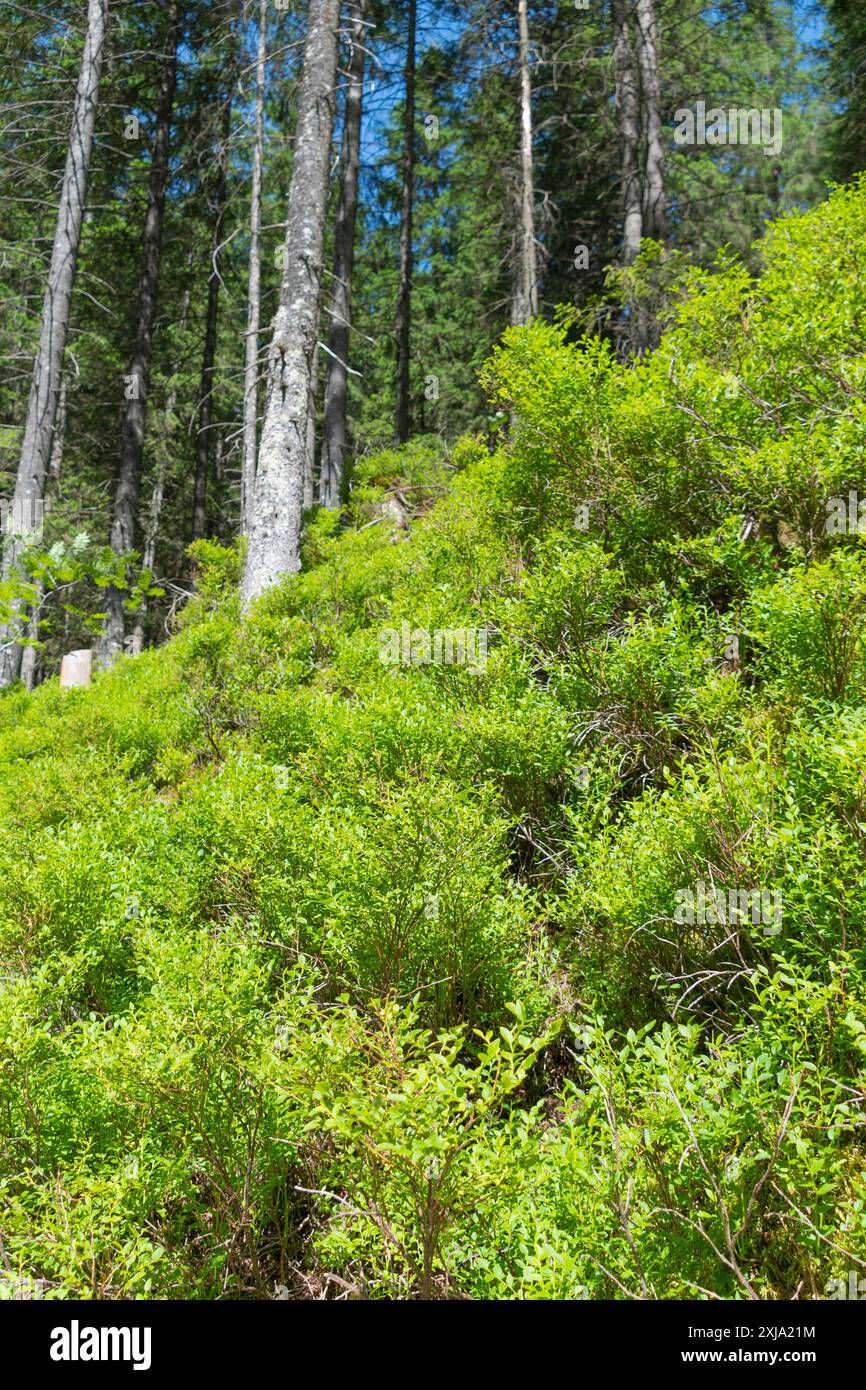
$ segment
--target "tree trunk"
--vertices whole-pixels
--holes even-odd
[[[342,493],[347,441],[346,419],[347,411],[348,366],[359,171],[366,30],[364,19],[366,0],[358,0],[352,19],[350,56],[342,142],[340,195],[336,217],[333,271],[334,285],[328,341],[327,376],[324,403],[323,441],[320,461],[319,502],[328,509],[339,508]]]
[[[35,645],[39,639],[40,612],[45,601],[46,591],[44,583],[39,580],[27,623],[27,644],[23,648],[21,657],[20,678],[26,690],[32,691],[39,682],[41,662],[40,649]],[[68,374],[62,375],[48,475],[52,485],[56,484],[61,472],[67,419]]]
[[[304,475],[303,510],[308,511],[314,506],[315,498],[316,417],[316,405],[318,388],[319,350],[317,344],[314,350],[313,359],[310,375],[310,394],[307,418]]]
[[[285,265],[269,355],[269,386],[258,459],[253,510],[242,590],[244,609],[285,574],[298,570],[310,392],[318,330],[323,244],[336,73],[339,0],[310,0],[286,230]]]
[[[218,255],[222,242],[228,191],[229,140],[230,136],[233,91],[237,67],[237,45],[233,44],[232,56],[229,63],[217,165],[216,184],[212,201],[213,225],[202,369],[199,388],[199,403],[196,439],[194,501],[192,539],[200,539],[207,534],[207,487],[213,412],[213,387],[217,339],[220,281]]]
[[[112,549],[119,555],[132,550],[134,546],[154,327],[158,292],[166,187],[169,164],[169,138],[176,83],[177,55],[180,29],[178,0],[172,0],[169,12],[158,99],[139,281],[136,334],[127,380],[127,398],[123,421],[110,542]],[[100,664],[111,665],[122,651],[125,633],[124,592],[112,586],[106,592],[107,614],[99,646]]]
[[[527,324],[538,313],[537,262],[534,209],[533,143],[527,0],[518,0],[518,55],[520,90],[520,159],[517,228],[517,239],[511,320],[514,325]]]
[[[35,689],[39,681],[40,652],[36,644],[39,640],[39,615],[45,599],[45,587],[40,581],[36,587],[36,591],[30,610],[26,628],[27,645],[22,648],[20,671],[20,679],[27,692]]]
[[[161,459],[156,468],[148,513],[144,527],[144,543],[142,555],[142,567],[152,574],[155,562],[156,546],[163,503],[166,465]],[[145,622],[147,613],[147,601],[143,600],[136,613],[131,645],[131,655],[136,656],[140,655],[144,647]]]
[[[623,259],[629,266],[637,256],[643,234],[643,222],[641,184],[638,162],[640,139],[638,82],[633,58],[625,0],[613,0],[615,88],[622,144]]]
[[[174,414],[177,402],[177,386],[172,384],[166,399],[166,432],[165,455],[157,460],[148,513],[143,527],[144,539],[142,558],[142,567],[152,573],[154,568],[161,515],[164,500],[165,480],[171,457],[171,436],[173,429]],[[145,597],[135,615],[131,646],[131,655],[139,656],[144,648],[145,625],[148,605]],[[178,327],[182,336],[186,329],[191,295],[188,284],[184,291]]]
[[[662,140],[661,100],[657,53],[657,36],[654,0],[636,0],[637,42],[640,67],[646,142],[646,157],[643,199],[643,236],[665,240],[668,224],[664,176],[664,150]]]
[[[408,441],[410,425],[410,352],[412,256],[412,225],[414,190],[415,144],[415,74],[416,0],[408,0],[408,31],[405,70],[404,143],[399,260],[399,281],[395,333],[397,344],[396,410],[395,415],[395,443],[399,445]]]
[[[49,478],[54,481],[59,477],[62,465],[65,440],[67,417],[68,374],[63,374],[61,380],[52,446],[49,464]]]
[[[268,0],[260,0],[257,42],[255,124],[251,189],[247,332],[245,342],[243,459],[241,485],[241,534],[248,532],[253,497],[256,467],[258,389],[258,361],[260,317],[262,191],[262,175],[264,132],[264,102]]]
[[[39,343],[35,359],[13,502],[13,515],[29,524],[44,496],[46,477],[50,464],[70,305],[80,240],[105,39],[108,0],[88,0],[87,30],[76,90],[70,136],[58,210],[49,273],[43,301]],[[16,640],[22,629],[24,604],[14,603],[11,620],[0,629],[0,687],[6,687],[18,677],[22,651]],[[8,537],[1,575],[8,582],[18,569],[21,546]]]

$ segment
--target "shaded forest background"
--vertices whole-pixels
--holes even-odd
[[[123,575],[127,647],[160,641],[193,586],[187,545],[201,536],[232,542],[241,525],[251,180],[255,146],[256,51],[262,15],[266,56],[263,123],[258,418],[262,417],[269,324],[276,309],[306,16],[302,5],[181,2],[110,7],[95,135],[46,497],[44,558],[30,569],[40,599],[23,673],[28,685],[56,669],[62,651],[94,643],[114,580]],[[724,247],[748,261],[766,220],[821,200],[831,180],[847,177],[866,163],[860,120],[865,21],[855,4],[809,5],[768,0],[712,6],[659,0],[654,8],[663,146],[664,216],[653,251],[634,260],[624,230],[623,117],[615,48],[622,24],[636,25],[635,6],[593,0],[586,6],[563,2],[527,6],[537,307],[542,316],[615,339],[622,352],[632,351],[638,312],[657,322],[684,261],[708,265]],[[347,417],[350,457],[364,456],[410,433],[451,439],[478,430],[492,442],[504,422],[487,411],[478,371],[513,313],[520,247],[520,50],[516,3],[420,4],[375,2],[362,13],[348,6],[342,20],[324,265],[333,265],[353,16],[366,28],[359,198],[355,236]],[[0,44],[0,495],[14,491],[87,6],[63,2],[47,10],[4,3]],[[144,437],[133,539],[112,529],[131,355],[139,326],[142,243],[168,58],[176,64],[176,83],[167,111],[165,197]],[[784,139],[777,157],[758,145],[676,146],[673,113],[699,101],[784,111]],[[333,358],[322,326],[306,503],[317,498],[323,398]],[[398,421],[400,283],[408,297],[408,396]],[[412,153],[410,267],[400,275],[407,153]],[[644,178],[647,138],[645,112],[638,112],[638,178]],[[417,36],[410,77],[407,49],[410,21]],[[410,79],[414,110],[407,140],[406,97]]]

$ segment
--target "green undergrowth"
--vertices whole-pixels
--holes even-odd
[[[680,305],[658,351],[634,367],[547,324],[509,331],[484,372],[490,400],[513,424],[496,450],[470,436],[449,449],[427,437],[359,463],[348,511],[310,519],[302,568],[240,621],[237,552],[198,542],[199,590],[169,643],[98,677],[90,691],[10,691],[0,713],[0,1293],[35,1288],[48,1297],[814,1298],[866,1262],[864,1163],[866,724],[866,567],[860,531],[846,523],[866,489],[866,188],[852,187],[769,231],[757,280],[730,259],[682,281]],[[764,894],[762,913],[729,911],[730,895]]]

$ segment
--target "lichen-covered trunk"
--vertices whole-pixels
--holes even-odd
[[[395,335],[397,346],[395,441],[398,445],[408,441],[410,425],[410,371],[411,297],[413,262],[413,222],[415,147],[415,86],[416,0],[409,0],[407,46],[404,79],[404,139],[399,257],[399,275]]]
[[[626,265],[632,264],[638,253],[643,232],[642,196],[639,163],[640,129],[638,80],[633,56],[625,0],[613,0],[614,46],[614,65],[615,87],[621,139],[621,164],[623,223],[623,260]]]
[[[43,301],[39,343],[35,357],[12,510],[13,530],[23,521],[25,530],[36,520],[37,507],[42,503],[52,452],[71,299],[80,242],[107,23],[108,0],[88,0],[87,28],[74,101],[72,121],[49,269]],[[0,687],[7,687],[18,678],[22,652],[18,640],[26,620],[24,603],[14,603],[9,622],[0,627]],[[21,548],[11,533],[5,537],[2,576],[7,583],[18,571]]]
[[[250,249],[249,253],[247,330],[245,341],[243,452],[241,488],[241,534],[248,532],[253,498],[256,468],[258,401],[258,358],[260,325],[261,277],[262,173],[264,136],[264,105],[268,0],[260,0],[257,39],[255,118],[250,204]]]
[[[268,392],[258,456],[254,497],[242,591],[243,609],[286,574],[298,570],[302,518],[307,429],[318,327],[330,145],[333,117],[337,54],[338,0],[310,0],[287,217],[284,266],[278,311],[274,318],[268,370]]]
[[[528,323],[538,312],[538,277],[534,209],[533,141],[527,0],[518,0],[518,44],[520,132],[520,146],[516,249],[511,315],[512,324],[519,325]]]
[[[328,342],[327,376],[324,403],[323,438],[320,463],[319,500],[324,507],[332,509],[339,507],[342,492],[347,444],[347,412],[348,366],[360,153],[366,26],[364,18],[366,0],[359,0],[352,16],[351,45],[342,142],[340,197],[336,216],[333,270],[334,284]]]
[[[134,547],[145,430],[146,413],[159,282],[166,189],[169,166],[169,138],[175,91],[180,23],[178,0],[173,0],[169,8],[156,117],[140,268],[135,340],[126,380],[125,402],[110,540],[111,548],[120,556]],[[125,636],[124,591],[111,585],[106,592],[106,616],[99,646],[99,660],[104,667],[112,664],[122,650]]]
[[[668,222],[664,172],[664,149],[662,139],[662,121],[656,20],[654,0],[637,0],[636,7],[637,46],[640,66],[646,147],[645,174],[643,196],[643,236],[663,239],[667,236]]]

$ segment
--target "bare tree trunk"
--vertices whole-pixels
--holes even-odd
[[[314,506],[315,498],[316,417],[316,406],[318,387],[319,361],[318,343],[314,351],[310,380],[310,396],[307,419],[304,477],[303,510],[308,511]]]
[[[285,265],[269,355],[269,389],[259,451],[252,518],[242,591],[243,609],[283,576],[298,570],[311,381],[318,334],[319,303],[336,71],[339,0],[309,0],[308,22],[286,228]]]
[[[163,459],[156,466],[149,508],[143,529],[144,541],[142,556],[142,565],[145,570],[152,573],[154,568],[157,542],[164,495],[166,465]],[[136,656],[140,655],[144,647],[144,633],[147,610],[147,602],[143,600],[135,616],[131,646],[131,655]]]
[[[21,656],[20,679],[25,688],[29,692],[36,688],[39,681],[40,653],[36,644],[39,640],[39,616],[45,597],[45,586],[41,582],[37,584],[26,627],[27,644],[23,648]]]
[[[631,264],[637,256],[643,234],[643,221],[641,187],[638,159],[640,140],[638,81],[633,58],[625,0],[613,0],[615,87],[622,145],[623,257],[625,265]]]
[[[162,508],[164,500],[165,480],[169,468],[171,445],[170,441],[177,401],[177,387],[173,383],[166,398],[166,421],[168,437],[165,444],[165,455],[157,460],[148,512],[142,529],[144,541],[142,560],[143,568],[152,573],[154,569]],[[131,655],[140,655],[144,647],[145,625],[148,605],[145,597],[135,615],[131,646]],[[190,301],[190,290],[188,286],[184,291],[180,316],[178,324],[181,335],[186,331]]]
[[[61,378],[57,412],[49,466],[49,476],[52,481],[60,477],[65,441],[67,417],[68,383],[68,374],[64,373]]]
[[[518,54],[520,89],[520,158],[516,254],[511,319],[517,325],[528,323],[538,313],[538,280],[534,209],[533,141],[529,58],[529,40],[527,0],[518,0]]]
[[[218,155],[216,182],[212,201],[213,227],[204,343],[199,391],[199,406],[196,438],[194,499],[192,539],[203,538],[207,532],[207,487],[213,412],[213,389],[218,323],[220,280],[218,257],[222,242],[228,192],[228,175],[232,103],[238,56],[236,36],[232,43],[232,55],[229,62]]]
[[[340,506],[347,444],[346,416],[347,412],[348,366],[359,171],[366,31],[364,19],[366,0],[358,0],[352,19],[350,56],[342,142],[340,195],[336,217],[333,271],[334,285],[328,341],[327,376],[324,403],[323,439],[320,463],[319,500],[324,507],[334,509]]]
[[[253,497],[256,467],[258,387],[258,359],[260,324],[262,177],[264,134],[264,104],[268,0],[260,0],[257,39],[255,121],[250,213],[250,238],[247,331],[245,341],[243,456],[241,486],[241,534],[248,532]]]
[[[40,612],[46,596],[45,585],[40,581],[37,585],[27,624],[27,645],[22,649],[20,678],[26,690],[32,691],[38,683],[41,661],[38,647]],[[52,484],[56,484],[61,472],[67,419],[68,376],[64,372],[61,382],[48,475]]]
[[[655,0],[636,0],[637,44],[640,67],[646,141],[646,158],[643,200],[643,236],[662,239],[666,238],[668,223],[664,175],[664,150],[662,140],[662,124],[660,86],[658,66]]]
[[[169,138],[176,83],[177,53],[180,31],[178,0],[171,0],[169,11],[157,109],[140,272],[135,341],[128,374],[110,543],[117,555],[131,551],[134,544],[145,430],[146,409],[158,291],[166,188],[169,165]],[[122,651],[125,633],[124,592],[112,586],[106,592],[107,614],[99,646],[101,665],[111,665]]]
[[[87,29],[76,91],[68,149],[59,203],[49,273],[43,301],[39,343],[34,365],[12,510],[13,520],[30,526],[42,501],[51,457],[70,305],[81,232],[106,31],[108,0],[88,0]],[[0,687],[6,687],[18,677],[22,651],[16,640],[21,631],[24,605],[15,603],[10,622],[0,627]],[[2,568],[2,578],[8,581],[17,571],[21,548],[11,534],[7,539]]]
[[[414,192],[415,144],[415,57],[416,35],[416,0],[408,0],[408,30],[405,68],[404,143],[399,261],[399,281],[395,333],[397,344],[396,404],[395,419],[395,443],[400,444],[407,442],[410,426],[410,365],[411,287],[413,264],[412,229]]]

